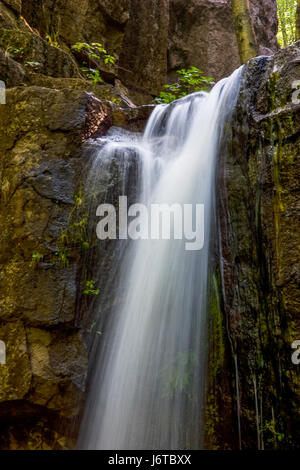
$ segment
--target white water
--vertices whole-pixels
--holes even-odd
[[[205,204],[205,244],[201,251],[185,251],[185,240],[147,240],[131,241],[121,265],[121,278],[118,289],[110,294],[121,298],[121,306],[113,308],[110,314],[110,327],[104,331],[95,361],[94,373],[80,433],[79,448],[88,449],[197,449],[203,446],[203,431],[207,353],[207,328],[210,249],[213,235],[216,161],[220,148],[222,133],[234,107],[239,87],[240,71],[236,71],[231,77],[218,83],[209,94],[197,93],[167,106],[157,106],[150,118],[142,141],[132,141],[125,135],[120,142],[108,141],[96,159],[102,163],[98,168],[103,168],[103,161],[118,153],[127,152],[131,148],[138,154],[139,162],[140,195],[138,200],[146,204],[157,203]],[[96,164],[93,168],[93,178],[97,180]]]

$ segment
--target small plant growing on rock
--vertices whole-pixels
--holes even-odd
[[[77,42],[79,43],[77,43],[71,47],[71,49],[78,52],[82,52],[90,59],[94,59],[99,60],[103,59],[105,64],[109,64],[114,65],[115,63],[115,57],[111,55],[109,55],[103,45],[99,43],[90,43],[92,44]]]
[[[97,289],[95,289],[95,281],[91,280],[90,281],[86,281],[85,288],[83,291],[83,294],[86,295],[99,295],[99,292],[101,292]]]
[[[59,33],[60,32],[54,32],[51,34],[46,34],[46,39],[47,41],[51,46],[56,48],[60,48],[60,45],[58,41]]]
[[[87,78],[93,81],[94,85],[98,84],[99,83],[103,83],[103,79],[101,77],[99,70],[90,68],[84,68],[86,67],[80,69],[82,70],[80,71],[84,72]]]
[[[164,91],[161,91],[159,96],[154,101],[158,104],[166,104],[183,97],[191,93],[199,91],[209,91],[210,87],[213,83],[213,79],[205,77],[200,69],[195,67],[191,67],[188,69],[182,69],[177,71],[178,78],[176,82],[172,84],[164,85]]]
[[[58,257],[59,261],[62,266],[62,267],[66,268],[69,264],[69,260],[67,251],[63,250],[56,253]]]
[[[83,198],[82,189],[80,188],[76,194],[74,196],[74,206],[73,211],[76,210],[83,205]]]
[[[44,255],[38,252],[33,252],[32,255],[32,259],[30,265],[33,269],[37,268],[42,260],[43,260],[44,256]]]
[[[91,247],[90,246],[89,242],[85,241],[83,241],[82,244],[82,248],[83,250],[87,250]]]
[[[106,50],[101,43],[92,43],[90,44],[82,42],[78,42],[71,47],[72,51],[76,52],[79,54],[81,54],[84,59],[83,62],[84,67],[81,67],[81,71],[84,73],[87,78],[93,80],[94,84],[95,85],[103,82],[101,75],[99,70],[92,65],[100,61],[104,61],[105,64],[113,66],[116,60],[114,56],[108,54]]]
[[[31,72],[35,72],[35,73],[39,72],[42,67],[42,64],[39,62],[32,62],[28,61],[25,63],[25,67],[27,67]]]
[[[96,325],[96,322],[93,322],[89,328],[87,329],[87,333],[89,333],[89,334],[93,333],[94,329]],[[96,330],[95,333],[99,336],[103,335],[101,334],[103,333],[99,330]]]
[[[6,50],[6,54],[8,54],[14,59],[18,61],[22,61],[24,56],[24,49],[23,47],[17,48],[11,47],[13,46],[8,46]]]

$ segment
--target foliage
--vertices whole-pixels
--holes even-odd
[[[270,420],[272,421],[266,421],[263,430],[265,432],[267,432],[269,437],[267,438],[267,442],[272,445],[276,444],[277,442],[281,442],[285,439],[285,435],[282,433],[276,431],[275,423],[274,420]]]
[[[39,70],[42,66],[43,65],[39,62],[34,62],[28,61],[25,63],[25,67],[27,67],[31,69],[31,71],[36,72],[40,71]]]
[[[62,231],[58,240],[58,249],[56,253],[56,256],[59,262],[65,267],[69,264],[69,259],[72,255],[72,250],[77,247],[81,246],[83,250],[88,250],[90,246],[86,238],[87,232],[88,216],[85,210],[82,189],[80,188],[78,192],[74,196],[73,200],[74,204],[69,219],[68,226]]]
[[[82,247],[84,250],[88,250],[90,247],[90,246],[89,242],[85,241],[82,242]]]
[[[94,84],[101,83],[104,81],[101,77],[100,71],[91,65],[98,61],[103,60],[106,65],[114,65],[116,60],[114,56],[108,54],[106,50],[101,43],[92,43],[90,44],[82,42],[78,42],[71,47],[74,52],[81,53],[85,57],[84,66],[80,70],[85,74],[87,78],[93,80]]]
[[[155,102],[159,104],[169,103],[175,100],[183,97],[193,92],[202,91],[209,91],[209,87],[213,82],[213,78],[208,78],[204,76],[201,70],[195,67],[191,67],[187,69],[182,69],[177,71],[178,78],[175,83],[171,84],[164,85],[164,91],[161,91],[159,97],[155,98]]]
[[[73,211],[76,210],[83,205],[83,199],[82,188],[79,188],[78,193],[77,192],[74,196],[74,206]]]
[[[92,333],[96,325],[96,322],[93,322],[90,327],[90,328],[87,329],[88,334],[89,333]],[[99,336],[103,335],[101,334],[103,333],[99,330],[96,330],[95,333]]]
[[[24,54],[24,49],[23,47],[17,48],[10,46],[8,46],[6,50],[6,53],[12,56],[14,60],[21,61],[22,61]]]
[[[57,256],[60,263],[63,267],[67,267],[69,263],[69,260],[67,251],[63,250],[58,250],[60,251],[56,252],[56,256]]]
[[[53,47],[59,48],[60,46],[59,41],[58,43],[59,32],[53,32],[53,34],[46,34],[46,38],[49,44]]]
[[[279,25],[277,38],[279,43],[281,47],[285,47],[294,42],[296,38],[296,18],[297,0],[277,0],[277,9]]]
[[[93,80],[95,86],[98,83],[103,83],[103,79],[101,77],[99,70],[90,68],[82,67],[80,70],[85,74],[87,78]]]
[[[33,268],[37,268],[40,262],[43,260],[44,256],[44,255],[38,252],[33,252],[32,255],[32,260],[30,264],[31,267]]]
[[[70,48],[73,50],[79,52],[83,52],[91,59],[104,59],[105,64],[112,64],[112,66],[115,62],[115,58],[107,53],[102,44],[98,43],[94,43],[90,44],[78,42]]]
[[[83,294],[88,295],[99,295],[99,292],[101,292],[97,289],[95,289],[95,281],[91,280],[90,281],[86,281],[85,288],[83,291]]]

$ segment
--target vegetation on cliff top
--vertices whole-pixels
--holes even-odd
[[[158,104],[169,103],[175,100],[183,97],[193,92],[202,91],[209,91],[210,87],[213,83],[213,79],[205,77],[202,71],[194,66],[187,69],[182,69],[176,71],[178,78],[176,82],[172,84],[168,84],[164,85],[164,91],[161,91],[159,96],[154,101]]]
[[[293,43],[296,39],[296,18],[297,0],[277,0],[278,23],[278,34],[277,38],[279,43],[281,47],[285,47]]]

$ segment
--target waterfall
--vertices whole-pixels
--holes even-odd
[[[155,203],[204,205],[204,247],[199,251],[185,249],[185,240],[177,239],[116,241],[124,248],[119,248],[107,284],[114,299],[106,315],[109,319],[91,358],[93,368],[89,394],[80,432],[78,447],[84,449],[195,449],[203,447],[203,432],[208,341],[207,332],[210,253],[214,235],[215,173],[217,158],[221,148],[224,128],[234,108],[239,88],[241,68],[230,77],[219,82],[210,93],[195,93],[170,104],[157,106],[150,117],[143,137],[115,130],[102,140],[89,177],[88,192],[93,185],[101,185],[108,164],[114,160],[122,161],[124,172],[123,191],[127,191],[131,171],[135,171],[137,179],[137,199],[148,207]],[[99,320],[103,312],[101,293],[96,307]]]

